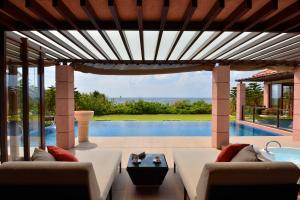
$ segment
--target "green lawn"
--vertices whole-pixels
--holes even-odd
[[[152,114],[149,114],[145,115],[110,115],[98,116],[94,116],[94,120],[101,121],[150,121],[168,121],[166,120],[173,121],[210,121],[211,119],[211,114],[156,114],[150,115]],[[235,120],[235,116],[231,116],[229,120]]]

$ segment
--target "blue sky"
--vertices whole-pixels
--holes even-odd
[[[134,76],[115,76],[99,75],[87,74],[79,72],[75,72],[75,87],[81,92],[90,92],[96,90],[110,97],[186,97],[197,97],[202,98],[207,97],[211,97],[211,72],[203,71],[199,72],[193,72],[173,74],[156,75]],[[50,67],[45,69],[45,85],[48,87],[55,84],[55,67]],[[236,84],[235,80],[241,78],[250,76],[258,71],[247,72],[233,71],[231,74],[231,86],[235,86]]]

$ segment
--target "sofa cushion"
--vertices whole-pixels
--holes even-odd
[[[214,162],[216,159],[219,152],[218,150],[214,149],[207,149],[203,150],[178,150],[173,152],[174,161],[176,165],[176,168],[180,175],[183,183],[187,191],[188,195],[191,200],[197,199],[197,194],[196,190],[201,174],[202,170],[206,163]]]
[[[222,150],[218,156],[216,162],[230,162],[232,159],[240,150],[249,145],[250,144],[231,144],[229,145]]]
[[[91,162],[93,165],[95,172],[99,188],[100,188],[101,195],[101,199],[105,200],[107,196],[115,178],[115,177],[118,173],[119,165],[121,161],[121,157],[122,155],[121,151],[111,150],[98,150],[94,149],[96,150],[81,151],[77,150],[75,152],[76,157],[78,158],[80,162]]]
[[[260,161],[257,156],[257,154],[254,150],[254,149],[252,145],[250,145],[243,148],[243,149],[239,151],[231,161],[232,162],[258,162]]]
[[[49,153],[43,150],[44,149],[35,148],[33,154],[31,158],[32,161],[56,161],[56,159]]]
[[[59,147],[53,146],[47,146],[48,151],[57,161],[74,162],[78,162],[78,159],[68,151],[63,149]]]

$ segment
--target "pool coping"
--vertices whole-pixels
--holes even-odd
[[[284,130],[263,125],[250,122],[241,120],[236,120],[236,123],[241,124],[247,125],[250,126],[261,129],[267,131],[273,132],[274,133],[281,134],[283,136],[291,136],[293,135],[292,132],[291,132]]]

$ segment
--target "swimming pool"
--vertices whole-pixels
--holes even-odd
[[[137,136],[211,136],[211,121],[93,121],[90,122],[89,135],[93,137],[113,137],[120,136],[118,137]],[[236,122],[230,122],[230,136],[279,136],[279,134],[274,133],[266,131],[245,125],[234,123]],[[55,144],[55,125],[46,128],[46,144]],[[75,122],[75,134],[77,137],[77,125]]]

